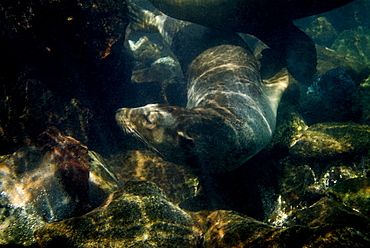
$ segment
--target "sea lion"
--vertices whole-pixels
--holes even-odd
[[[244,42],[237,46],[236,43],[243,42],[233,33],[226,33],[215,30],[210,30],[203,26],[178,21],[163,15],[145,19],[155,22],[165,39],[172,43],[177,43],[173,51],[178,57],[187,51],[197,50],[195,59],[188,65],[183,65],[187,70],[188,85],[187,96],[188,100],[186,108],[153,104],[137,108],[120,108],[116,114],[116,120],[125,132],[136,137],[167,160],[179,164],[191,165],[205,173],[228,171],[235,169],[257,153],[268,144],[275,129],[277,107],[282,94],[287,87],[290,79],[286,73],[267,83],[261,80],[258,63]],[[167,32],[164,28],[167,21],[171,21],[171,26],[174,33]],[[199,46],[204,50],[197,56]],[[195,29],[197,33],[184,34]],[[189,60],[191,56],[182,62]]]
[[[308,0],[304,1],[296,0],[149,0],[152,4],[167,15],[176,18],[218,29],[240,32],[254,35],[265,43],[272,49],[272,53],[265,53],[268,63],[275,60],[283,66],[286,66],[291,74],[301,83],[310,84],[312,77],[316,71],[316,52],[314,43],[305,33],[300,30],[293,24],[293,20],[325,12],[342,6],[354,0]]]
[[[207,50],[197,57],[189,67],[188,75],[188,103],[186,108],[153,104],[137,108],[120,108],[116,115],[116,120],[126,132],[134,135],[166,159],[172,162],[197,166],[204,172],[216,172],[232,170],[241,165],[267,145],[271,138],[275,128],[277,104],[283,90],[287,85],[287,81],[280,81],[270,87],[278,88],[269,95],[264,88],[268,88],[260,79],[257,61],[249,51],[239,46],[227,45],[221,45]]]

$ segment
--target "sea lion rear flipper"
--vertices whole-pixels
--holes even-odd
[[[276,112],[278,106],[282,95],[290,83],[290,79],[289,74],[286,68],[282,68],[281,70],[272,77],[266,80],[263,80],[263,84],[262,84],[264,92],[265,92],[269,99],[271,104],[272,108]]]
[[[135,4],[131,1],[130,0],[128,5],[130,22],[130,26],[133,30],[145,32],[158,32],[158,28],[156,20],[156,15],[152,12],[144,9]]]

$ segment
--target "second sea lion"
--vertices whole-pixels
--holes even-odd
[[[265,43],[272,49],[270,53],[264,55],[268,58],[268,64],[275,60],[280,64],[287,67],[292,76],[302,83],[311,84],[311,80],[316,71],[316,52],[314,42],[302,31],[293,24],[293,20],[318,14],[340,7],[354,0],[308,0],[304,1],[296,0],[150,0],[151,3],[161,11],[172,17],[192,22],[216,29],[245,33],[254,35]]]

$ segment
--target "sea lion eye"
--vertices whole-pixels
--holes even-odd
[[[149,116],[145,115],[144,114],[144,119],[146,122],[146,124],[151,125],[154,123],[150,120]]]

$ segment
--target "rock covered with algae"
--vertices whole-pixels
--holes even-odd
[[[310,126],[295,143],[290,150],[290,155],[297,157],[311,159],[330,159],[337,156],[347,156],[359,154],[363,154],[367,155],[370,147],[370,127],[366,125],[362,125],[354,123],[343,123],[340,122],[336,123],[320,123]]]
[[[146,181],[130,181],[125,184],[122,190],[116,192],[110,195],[103,205],[91,212],[81,216],[46,225],[35,232],[36,239],[41,247],[53,247],[57,246],[72,247],[187,247],[197,247],[200,239],[200,233],[190,215],[168,201],[165,193],[154,184]]]
[[[307,27],[303,27],[303,31],[310,36],[310,37],[316,44],[321,46],[330,47],[333,43],[337,36],[338,35],[335,29],[328,20],[325,16],[319,16],[309,23]]]
[[[367,78],[370,72],[370,68],[359,60],[355,58],[345,56],[340,54],[336,51],[332,49],[325,47],[316,45],[317,57],[318,63],[317,68],[317,72],[316,76],[320,76],[331,69],[338,67],[345,69],[348,74],[352,77],[354,81],[358,83]]]
[[[335,195],[342,202],[346,205],[351,207],[362,213],[368,217],[370,217],[370,178],[358,177],[356,178],[351,178],[344,181],[335,185],[328,190]]]
[[[129,45],[133,55],[134,61],[134,70],[131,79],[132,83],[154,82],[169,83],[174,80],[182,74],[179,62],[172,58],[175,57],[171,52],[164,49],[159,49],[158,45],[154,43],[147,37],[143,35],[136,43],[129,39]]]
[[[305,209],[295,211],[288,216],[285,222],[285,226],[270,225],[233,211],[220,210],[211,212],[203,218],[203,223],[205,227],[203,246],[207,248],[216,247],[228,248],[235,247],[366,247],[370,244],[369,233],[370,229],[369,218],[335,201],[328,198],[322,198],[313,205]]]
[[[288,155],[274,162],[275,166],[280,167],[279,186],[279,196],[274,213],[269,216],[270,220],[275,223],[279,222],[287,224],[286,217],[293,212],[308,208],[324,197],[328,197],[335,200],[338,204],[342,203],[365,215],[369,214],[366,205],[368,203],[367,188],[367,179],[370,169],[369,164],[370,126],[353,123],[318,123],[307,128],[302,132],[301,136],[295,139],[291,144]]]
[[[111,160],[110,162],[115,171],[118,178],[121,182],[132,180],[144,180],[152,182],[156,184],[165,192],[167,196],[174,204],[178,204],[187,199],[193,197],[198,193],[199,187],[199,180],[196,174],[192,170],[191,168],[179,166],[165,160],[153,152],[146,150],[130,150]]]
[[[308,89],[306,93],[302,95],[300,103],[300,112],[304,117],[306,122],[311,125],[315,123],[324,122],[335,122],[357,121],[361,118],[360,102],[360,98],[356,83],[354,81],[348,73],[342,67],[338,67],[331,69],[316,79]]]
[[[364,123],[369,125],[370,123],[370,74],[367,79],[361,84],[360,85],[361,102],[362,110],[362,116],[361,121]]]
[[[1,225],[0,240],[0,245],[30,245],[35,242],[33,232],[47,223],[61,220],[84,213],[100,205],[109,194],[118,188],[119,184],[111,170],[96,153],[89,152],[87,148],[78,141],[71,137],[62,135],[56,128],[50,128],[40,135],[38,139],[9,156],[4,156],[0,164],[0,221]]]
[[[344,31],[337,37],[332,46],[332,49],[336,50],[340,54],[346,57],[354,58],[360,61],[370,67],[370,52],[368,48],[370,45],[370,28],[361,26],[359,26],[355,29],[347,30]]]

